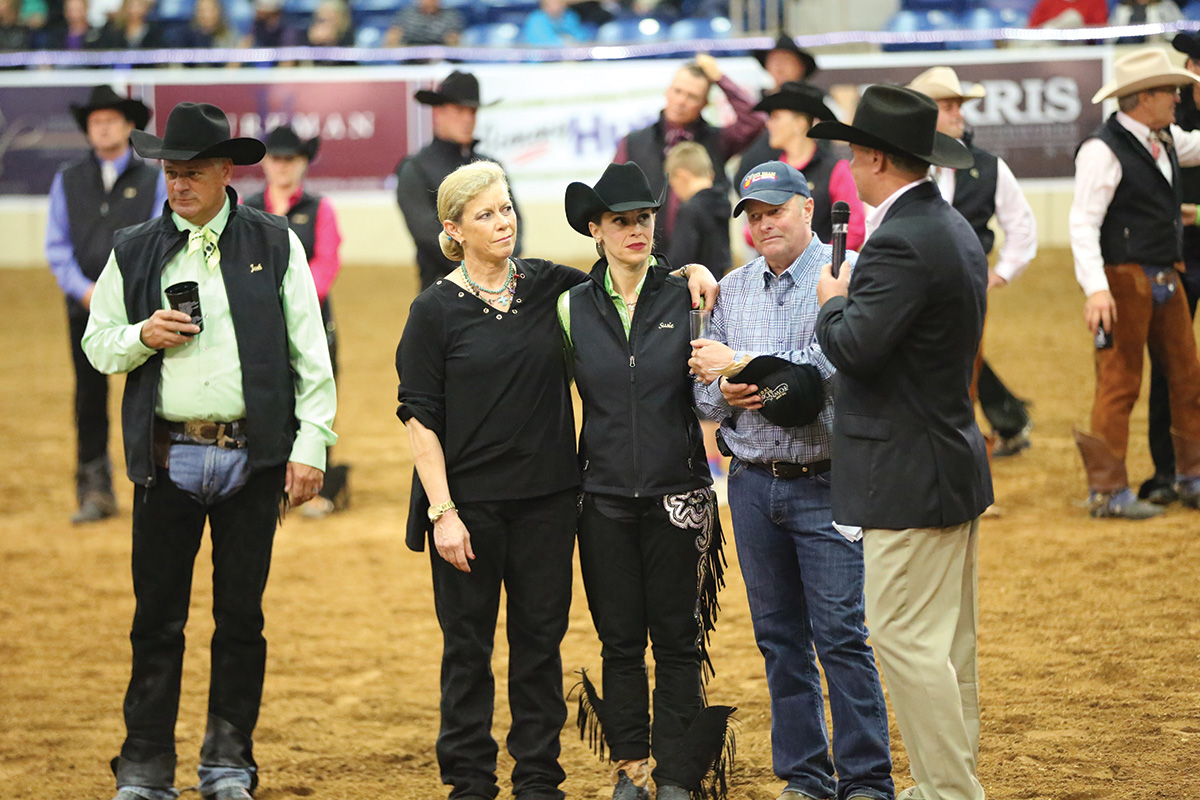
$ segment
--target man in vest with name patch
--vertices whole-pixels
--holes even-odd
[[[206,730],[200,754],[199,791],[203,800],[247,800],[259,781],[251,743],[261,700],[266,655],[262,603],[277,520],[289,505],[309,501],[321,489],[326,449],[337,439],[331,428],[336,406],[334,384],[316,292],[301,243],[284,218],[239,205],[230,184],[234,166],[258,163],[266,148],[257,139],[231,138],[226,114],[214,105],[181,103],[170,113],[162,139],[136,130],[131,138],[139,156],[164,160],[169,204],[157,218],[120,232],[95,289],[82,347],[95,367],[106,374],[127,372],[122,416],[128,476],[134,483],[132,569],[136,606],[131,636],[134,666],[125,701],[126,740],[113,764],[119,800],[169,800],[174,797],[175,731],[193,565],[207,521],[211,529],[214,632]],[[186,311],[168,306],[170,296],[189,291]]]
[[[984,97],[987,91],[980,83],[965,89],[951,67],[933,67],[921,73],[907,87],[934,99],[939,109],[937,131],[962,142],[974,156],[974,166],[964,170],[942,167],[933,167],[933,177],[944,199],[965,217],[975,231],[986,255],[993,251],[996,235],[988,224],[994,216],[1005,237],[995,265],[988,272],[988,291],[1003,287],[1020,275],[1037,253],[1037,228],[1035,216],[1012,171],[1004,159],[973,144],[973,132],[967,130],[961,107],[966,101]],[[992,452],[996,457],[1013,455],[1030,446],[1029,434],[1032,424],[1024,402],[1013,395],[980,354],[977,381],[980,406],[996,437]]]
[[[102,520],[116,513],[108,448],[108,379],[89,364],[81,346],[94,287],[112,248],[114,233],[121,228],[143,222],[155,215],[166,201],[166,189],[160,170],[141,161],[128,145],[132,130],[144,128],[151,116],[150,108],[138,100],[121,97],[110,86],[93,87],[86,104],[69,106],[92,149],[86,156],[63,167],[55,176],[50,190],[45,249],[47,261],[66,299],[71,347],[76,382],[74,411],[77,437],[76,490],[78,509],[71,519],[76,524]]]
[[[1084,142],[1077,151],[1074,198],[1068,218],[1077,279],[1086,294],[1085,320],[1096,341],[1095,361],[1096,385],[1090,433],[1074,431],[1090,484],[1089,509],[1092,516],[1142,519],[1162,513],[1159,506],[1139,500],[1131,491],[1125,465],[1131,412],[1140,392],[1145,350],[1150,347],[1167,377],[1175,467],[1175,489],[1184,505],[1200,508],[1200,368],[1189,311],[1176,268],[1182,267],[1181,166],[1200,166],[1200,131],[1186,132],[1173,123],[1180,85],[1190,88],[1200,77],[1172,66],[1164,50],[1147,47],[1125,55],[1114,62],[1114,79],[1097,91],[1093,103],[1115,97],[1119,109]]]

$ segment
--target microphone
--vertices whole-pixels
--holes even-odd
[[[838,278],[840,267],[846,256],[846,244],[850,211],[848,203],[844,201],[838,201],[833,204],[831,212],[832,230],[832,276]]]

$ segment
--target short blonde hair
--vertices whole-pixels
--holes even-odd
[[[682,169],[695,176],[712,178],[715,174],[712,161],[706,149],[701,145],[692,141],[684,141],[672,147],[667,154],[664,166],[665,174],[669,176],[677,169]]]
[[[438,188],[437,209],[439,222],[450,221],[460,225],[465,206],[477,196],[497,183],[502,183],[507,190],[507,181],[503,169],[493,162],[481,160],[459,167],[444,179]],[[439,237],[439,243],[444,255],[452,261],[461,261],[465,255],[461,243],[453,239],[443,230]]]

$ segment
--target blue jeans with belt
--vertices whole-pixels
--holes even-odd
[[[817,800],[863,796],[886,800],[894,797],[885,700],[864,621],[864,570],[861,541],[850,542],[832,527],[829,473],[792,479],[774,478],[767,470],[733,459],[727,486],[738,556],[747,591],[756,640],[765,660],[772,715],[772,752],[775,775],[787,782],[787,788]],[[831,760],[817,657],[824,670],[829,691],[833,728]]]

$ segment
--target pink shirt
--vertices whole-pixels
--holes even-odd
[[[328,198],[321,196],[316,216],[313,253],[309,263],[320,302],[324,302],[340,269],[340,257],[338,252],[341,239],[334,210]],[[279,210],[272,207],[271,195],[269,191],[264,192],[264,201],[266,209],[269,213],[284,215],[299,199],[302,193],[301,187],[289,199],[287,209]]]

